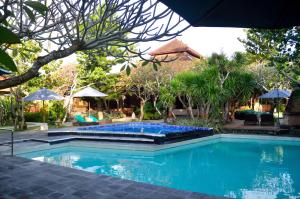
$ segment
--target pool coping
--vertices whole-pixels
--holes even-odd
[[[67,130],[53,130],[48,132],[48,136],[54,136],[57,132],[57,134],[62,133],[77,133],[94,134],[98,134],[100,135],[105,134],[109,134],[113,135],[117,134],[121,134],[121,133],[125,135],[136,135],[136,134],[129,132],[115,131],[117,132],[105,131],[87,130],[73,129],[69,129]],[[146,136],[164,137],[166,136],[165,134],[161,134],[145,133],[139,133],[139,135]]]
[[[193,139],[173,143],[169,143],[161,145],[152,144],[136,143],[132,143],[126,142],[122,143],[118,142],[107,142],[91,140],[76,140],[77,137],[71,136],[66,138],[62,138],[54,140],[55,144],[47,143],[42,143],[38,145],[18,148],[15,149],[15,154],[19,154],[50,149],[65,147],[84,147],[105,149],[118,150],[124,150],[142,152],[154,153],[164,152],[164,150],[176,149],[177,147],[180,151],[180,147],[191,147],[195,144],[199,145],[205,145],[217,142],[222,140],[228,138],[232,140],[251,140],[274,141],[281,141],[294,142],[300,145],[300,138],[294,137],[277,136],[263,135],[255,135],[233,134],[215,134],[215,135]],[[23,141],[33,142],[38,141],[37,139],[28,139]],[[8,154],[9,153],[3,153]]]

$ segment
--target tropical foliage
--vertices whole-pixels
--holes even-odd
[[[0,100],[0,126],[2,126],[7,125],[10,120],[11,122],[11,101],[9,97],[1,97]]]
[[[77,67],[77,79],[78,83],[77,87],[80,88],[86,86],[91,86],[104,93],[108,95],[104,100],[105,107],[109,112],[109,105],[108,100],[114,100],[117,104],[119,110],[120,107],[120,101],[125,94],[127,85],[126,85],[125,81],[127,77],[123,73],[117,74],[110,73],[112,65],[120,64],[125,61],[121,59],[116,59],[108,57],[106,54],[99,51],[88,51],[83,53],[83,52],[78,54],[78,60],[79,64]],[[115,48],[114,50],[116,53],[119,49]]]
[[[137,68],[133,68],[128,80],[128,92],[136,96],[140,101],[140,120],[144,119],[144,107],[147,102],[152,99],[154,108],[160,117],[162,117],[162,113],[158,106],[158,101],[160,97],[161,89],[163,88],[167,88],[171,80],[174,73],[171,67],[166,67],[162,65],[156,69],[153,68],[153,64],[148,64],[150,63],[145,64],[143,63],[139,63]]]
[[[213,54],[207,60],[203,60],[199,62],[194,62],[197,64],[189,70],[176,74],[173,70],[172,66],[166,66],[163,62],[156,72],[150,64],[143,64],[139,67],[133,69],[129,81],[129,86],[131,93],[135,95],[140,101],[140,120],[145,119],[144,115],[148,112],[145,107],[146,104],[152,103],[156,110],[152,110],[152,115],[156,112],[160,115],[166,117],[168,112],[175,117],[172,110],[175,105],[176,97],[186,110],[191,119],[200,118],[206,122],[216,120],[220,120],[227,121],[236,105],[244,103],[250,98],[254,90],[257,86],[254,76],[251,72],[247,72],[246,67],[250,62],[247,54],[243,53],[236,53],[230,60],[223,54]],[[156,107],[156,104],[161,104],[164,111],[162,111]],[[196,116],[192,109],[198,109]]]
[[[198,117],[206,120],[213,119],[223,118],[223,120],[227,120],[229,116],[231,106],[237,103],[242,103],[249,99],[256,86],[254,78],[252,74],[245,72],[241,69],[243,64],[246,64],[242,54],[236,54],[232,60],[227,59],[225,55],[221,54],[213,54],[208,60],[201,63],[196,71],[192,71],[181,73],[175,76],[171,83],[171,87],[184,107],[187,111],[192,119],[194,118],[193,108],[198,108]]]
[[[279,81],[284,85],[284,81],[287,79],[293,83],[299,80],[300,70],[299,64],[300,64],[300,27],[290,27],[292,28],[278,29],[269,30],[267,29],[248,29],[246,33],[247,33],[247,38],[241,41],[245,46],[247,51],[253,55],[252,57],[258,64],[262,64],[269,67],[274,67],[280,75],[281,77],[275,78]]]

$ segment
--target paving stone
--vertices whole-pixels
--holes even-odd
[[[184,191],[177,190],[153,185],[126,180],[120,178],[103,175],[99,175],[83,171],[65,167],[58,166],[17,157],[1,156],[0,154],[0,199],[20,198],[24,199],[28,198],[32,199],[40,199],[44,198],[49,199],[55,198],[64,199],[88,198],[113,199],[178,199],[182,198],[189,199],[213,199],[222,198]]]
[[[40,189],[33,193],[40,195],[41,196],[45,196],[49,195],[53,193],[53,191],[51,191],[51,190],[47,188],[42,188],[44,189]]]
[[[61,193],[57,193],[55,192],[51,194],[47,197],[50,199],[58,199],[63,197],[65,195]]]
[[[80,197],[82,197],[86,195],[91,191],[87,190],[81,189],[79,190],[78,190],[72,194],[72,195]]]
[[[113,196],[120,198],[123,198],[127,196],[129,193],[124,191],[117,191],[119,192],[115,192],[114,191]]]
[[[98,199],[105,198],[104,195],[98,193],[90,192],[89,193],[82,197],[82,198],[91,199],[95,199],[93,198]]]

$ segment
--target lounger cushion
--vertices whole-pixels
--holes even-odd
[[[91,115],[87,117],[92,121],[90,122],[98,122],[98,119],[95,117]]]
[[[273,114],[267,113],[262,114],[260,115],[261,121],[261,123],[259,124],[264,125],[274,125],[274,118]]]
[[[85,118],[81,115],[75,115],[74,118],[77,122],[86,122]]]
[[[256,114],[249,114],[245,115],[245,118],[244,125],[257,125],[259,123],[258,118]]]

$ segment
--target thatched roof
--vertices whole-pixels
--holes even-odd
[[[202,58],[202,56],[196,51],[192,49],[181,41],[177,39],[175,39],[157,49],[149,53],[152,56],[164,55],[168,55],[182,53],[186,53],[196,58]]]

